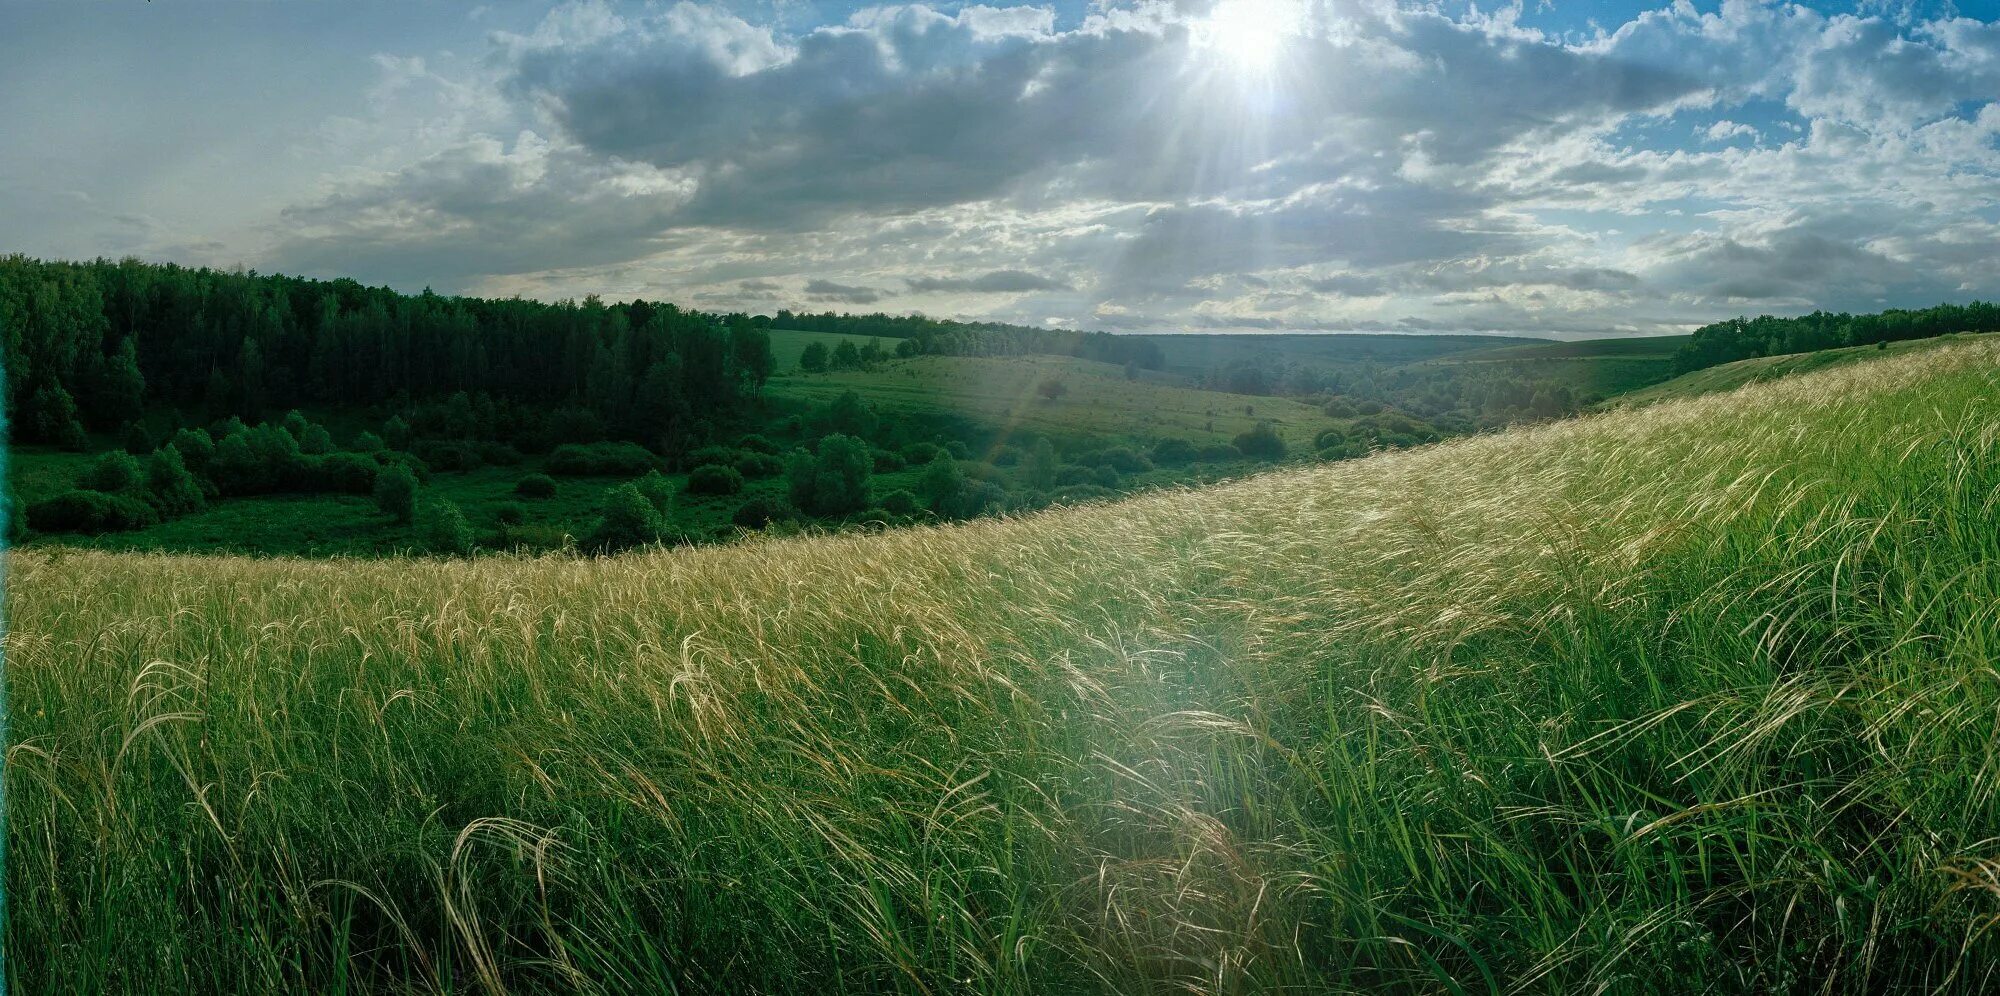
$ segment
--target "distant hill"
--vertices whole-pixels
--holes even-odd
[[[1164,368],[1185,373],[1198,372],[1244,360],[1277,360],[1304,363],[1352,364],[1357,363],[1399,364],[1470,350],[1489,349],[1499,345],[1541,345],[1548,340],[1506,336],[1337,333],[1288,333],[1284,334],[1154,334],[1143,337],[1159,344],[1164,356]]]

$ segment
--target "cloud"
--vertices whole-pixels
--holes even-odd
[[[994,270],[975,277],[910,277],[905,281],[911,292],[956,292],[985,294],[1064,290],[1071,289],[1071,285],[1065,281],[1021,270]]]
[[[806,295],[810,300],[836,302],[852,304],[871,304],[880,300],[886,293],[873,287],[846,285],[822,279],[814,279],[807,282],[804,289]]]
[[[1674,3],[1586,38],[1540,35],[1525,12],[1460,17],[1357,0],[1316,3],[1262,81],[1226,67],[1190,29],[1205,0],[1062,12],[1048,7],[879,7],[795,31],[708,6],[563,5],[527,34],[498,34],[478,78],[452,82],[429,57],[382,57],[377,100],[428,87],[469,108],[399,164],[343,172],[320,197],[287,210],[266,265],[505,293],[669,296],[695,306],[757,307],[797,287],[811,301],[864,306],[912,292],[935,314],[1085,327],[1671,332],[1742,308],[1931,303],[1999,283],[2000,26],[1967,18],[1830,15],[1795,5],[1729,0],[1709,12]]]
[[[1723,119],[1713,123],[1701,133],[1706,141],[1712,143],[1724,143],[1740,137],[1755,140],[1761,136],[1757,129],[1749,125]]]

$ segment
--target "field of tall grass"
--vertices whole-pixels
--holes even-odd
[[[2000,346],[1979,342],[1630,411],[1017,520],[586,559],[303,561],[32,551],[10,561],[7,974],[19,993],[1310,992],[1980,992],[2000,981]]]

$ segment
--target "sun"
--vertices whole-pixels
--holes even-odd
[[[1245,73],[1270,72],[1291,37],[1297,34],[1303,14],[1299,0],[1218,0],[1208,16],[1192,25],[1196,43]]]

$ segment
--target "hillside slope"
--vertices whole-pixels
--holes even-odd
[[[1199,443],[1226,442],[1262,421],[1270,421],[1291,446],[1307,449],[1315,434],[1330,424],[1319,409],[1288,398],[1228,394],[1127,377],[1122,367],[1090,360],[1039,355],[995,357],[923,356],[894,362],[876,370],[775,377],[767,389],[772,397],[823,404],[851,389],[879,411],[894,413],[944,413],[1017,432],[1037,432],[1076,437],[1184,438]],[[1050,379],[1062,383],[1067,391],[1054,401],[1039,396],[1037,387]]]
[[[1907,354],[1925,352],[1936,348],[1963,344],[1968,341],[2000,339],[2000,333],[1949,334],[1931,338],[1896,341],[1882,346],[1842,347],[1740,360],[1698,370],[1612,399],[1611,404],[1630,407],[1736,389],[1747,384],[1761,383],[1787,376]]]
[[[1977,991],[1995,981],[2000,761],[1992,736],[1999,649],[2000,345],[1985,341],[1802,376],[1748,390],[1023,519],[613,558],[323,562],[61,552],[16,553],[11,565],[8,972],[23,991],[823,992],[1680,991]]]

